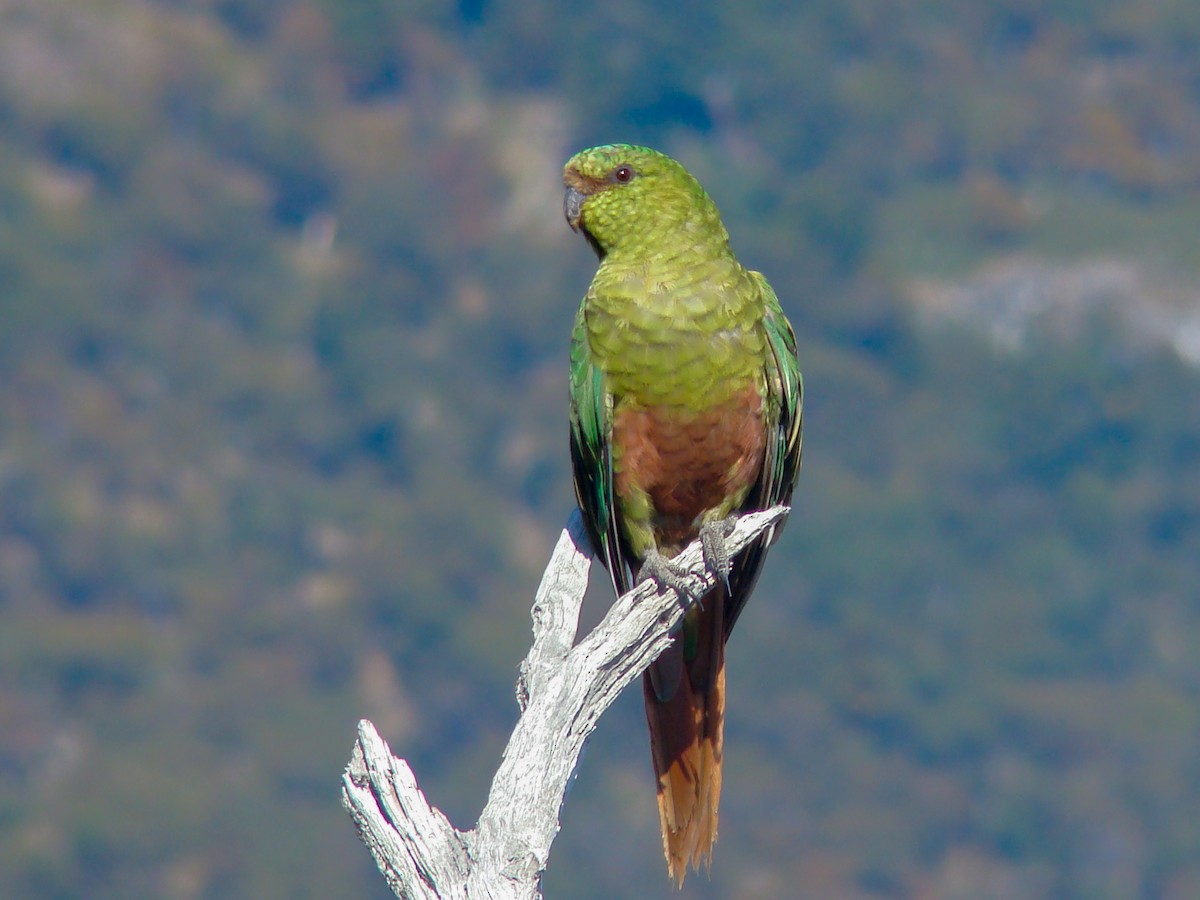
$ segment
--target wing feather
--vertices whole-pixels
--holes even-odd
[[[576,498],[596,555],[609,572],[618,596],[633,586],[632,555],[623,536],[617,517],[611,447],[613,398],[607,388],[604,373],[595,363],[587,342],[583,308],[577,316],[572,338],[570,360],[570,449]]]
[[[758,478],[743,504],[743,511],[765,509],[790,500],[801,464],[803,383],[799,365],[795,335],[783,312],[776,295],[764,276],[757,272],[750,272],[762,293],[766,312],[762,322],[770,351],[765,360],[765,403],[767,431],[764,461]],[[725,633],[728,637],[759,576],[767,550],[782,525],[770,529],[746,548],[735,561],[730,576],[730,593],[725,612]]]

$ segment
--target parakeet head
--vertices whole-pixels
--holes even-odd
[[[624,144],[612,144],[581,151],[568,161],[564,170],[564,212],[572,229],[583,232],[601,259],[615,250],[640,250],[650,253],[657,252],[668,241],[728,240],[717,209],[702,187],[684,167],[673,159],[652,149]]]

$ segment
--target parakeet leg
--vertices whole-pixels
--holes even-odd
[[[689,571],[654,549],[647,552],[636,577],[638,583],[650,578],[661,587],[671,588],[682,597],[699,599],[700,594],[692,588],[688,579]]]
[[[735,515],[723,519],[707,522],[702,525],[699,531],[703,556],[706,566],[719,577],[727,592],[730,590],[729,577],[732,565],[731,555],[728,548],[727,538],[732,534],[737,520]]]
[[[732,560],[728,548],[727,539],[732,533],[737,520],[736,515],[704,523],[699,530],[703,558],[708,569],[716,575],[728,591]],[[647,552],[642,565],[637,574],[637,583],[651,577],[660,587],[669,587],[682,596],[697,599],[701,596],[692,588],[688,578],[689,570],[652,548]]]

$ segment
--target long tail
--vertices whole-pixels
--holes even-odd
[[[718,589],[690,612],[676,641],[642,678],[665,853],[670,877],[681,887],[689,864],[694,868],[711,863],[712,848],[717,836],[718,807],[721,789],[724,698],[724,590]]]

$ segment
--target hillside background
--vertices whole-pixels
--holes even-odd
[[[690,877],[684,898],[1193,898],[1200,895],[1200,96],[1200,6],[1188,0],[1078,3],[1074,0],[695,2],[684,16],[630,0],[579,8],[537,0],[0,0],[0,894],[7,898],[390,897],[337,801],[357,719],[370,716],[456,825],[474,822],[516,711],[512,684],[528,640],[531,595],[572,502],[566,443],[566,347],[571,320],[595,261],[561,219],[560,165],[579,147],[618,140],[652,144],[684,160],[718,201],[742,261],[768,274],[797,330],[806,382],[805,460],[792,518],[731,644],[722,832],[710,877]],[[640,697],[633,691],[599,724],[568,797],[545,886],[550,898],[667,897]],[[596,578],[590,620],[610,597]]]

